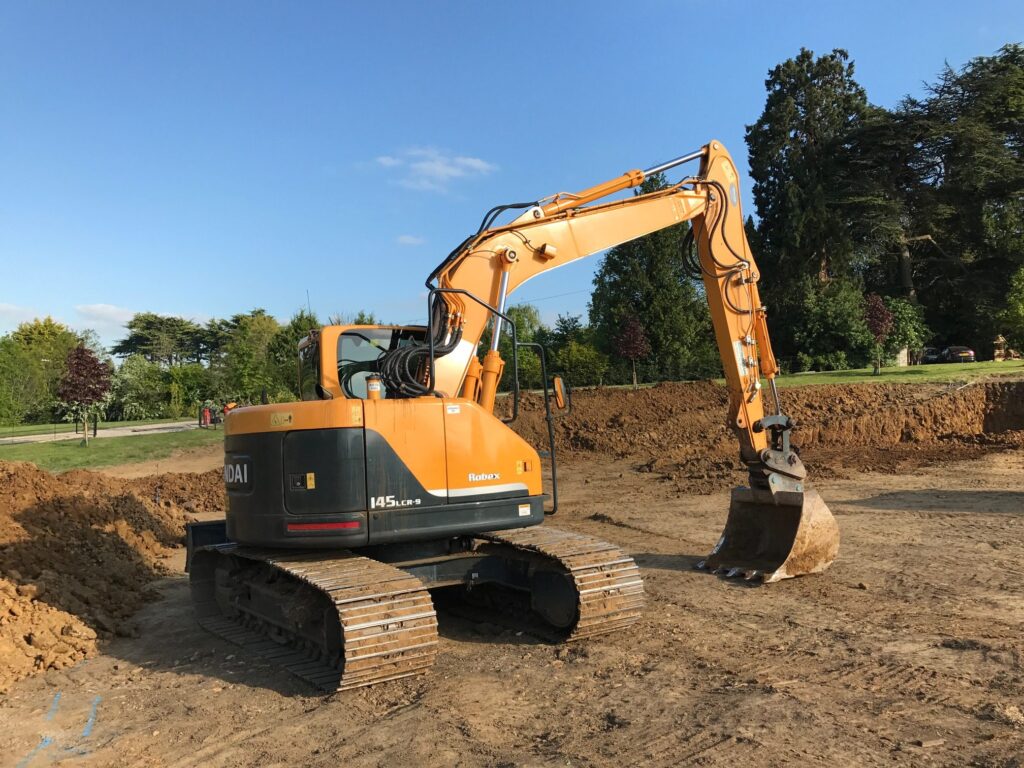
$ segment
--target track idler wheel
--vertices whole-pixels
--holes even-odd
[[[578,608],[579,594],[570,574],[563,571],[539,569],[533,573],[531,580],[531,589],[532,607],[546,622],[560,630],[567,630],[572,628],[578,620],[579,614]]]
[[[707,559],[696,566],[731,577],[741,576],[747,579],[769,583],[792,577],[822,572],[829,567],[838,554],[840,536],[837,522],[817,491],[809,489],[799,494],[786,494],[788,503],[772,503],[744,487],[733,490],[728,518],[721,538]]]

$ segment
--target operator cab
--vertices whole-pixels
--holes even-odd
[[[378,371],[378,361],[385,354],[396,349],[423,343],[426,337],[426,328],[422,326],[329,326],[311,333],[299,343],[299,389],[302,400],[332,399],[336,397],[364,400],[368,398],[367,378]],[[386,387],[381,384],[381,398],[387,398]]]

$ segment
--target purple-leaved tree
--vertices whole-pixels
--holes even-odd
[[[68,353],[65,371],[59,386],[58,396],[64,403],[69,420],[83,423],[84,444],[88,446],[88,418],[97,405],[103,400],[110,388],[110,372],[108,367],[96,357],[94,353],[82,343]]]
[[[614,340],[614,346],[616,354],[631,361],[633,388],[638,389],[638,382],[636,370],[636,361],[648,357],[651,352],[651,347],[644,330],[643,326],[636,317],[631,315],[626,318],[622,325],[619,333]]]

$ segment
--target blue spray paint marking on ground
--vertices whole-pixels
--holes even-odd
[[[51,736],[45,736],[36,747],[17,764],[17,768],[25,768],[33,760],[35,756],[50,745],[53,740]]]
[[[80,738],[88,738],[91,734],[95,723],[98,705],[102,697],[98,695],[93,699],[89,716]]]
[[[52,721],[56,714],[62,694],[59,690],[54,696],[49,710],[47,714],[45,719],[48,721]]]
[[[54,736],[44,736],[38,744],[17,764],[16,768],[27,768],[32,761],[44,750],[54,743]],[[81,734],[80,739],[85,739],[90,736],[95,726],[98,706],[102,698],[98,694],[92,701],[89,715]],[[48,721],[52,721],[57,711],[62,693],[58,692],[54,697],[45,719]],[[82,756],[88,755],[91,750],[77,745],[63,748],[62,752],[76,754]]]

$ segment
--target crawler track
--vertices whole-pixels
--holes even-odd
[[[578,617],[565,639],[571,641],[608,633],[626,628],[639,619],[644,602],[644,590],[638,567],[633,559],[608,542],[587,536],[541,525],[533,527],[479,534],[477,538],[540,554],[555,561],[571,575],[578,592]]]
[[[323,553],[296,553],[226,545],[197,552],[190,577],[193,600],[200,625],[225,639],[280,664],[295,675],[326,691],[339,691],[423,673],[433,664],[437,646],[437,619],[430,596],[417,579],[389,565],[347,552]],[[319,643],[278,622],[268,622],[229,598],[226,607],[224,583],[232,569],[258,562],[272,579],[284,577],[309,586],[304,599],[314,599],[326,614]]]
[[[394,566],[348,552],[289,552],[227,544],[197,550],[192,560],[190,582],[197,619],[206,630],[270,660],[323,690],[339,691],[423,673],[433,664],[438,646],[436,613],[429,593],[418,579]],[[474,537],[511,561],[541,563],[546,571],[565,572],[575,589],[575,613],[567,602],[567,617],[573,617],[559,632],[559,640],[576,640],[624,629],[639,619],[645,594],[636,562],[612,544],[586,536],[543,526],[530,528],[486,533]]]

